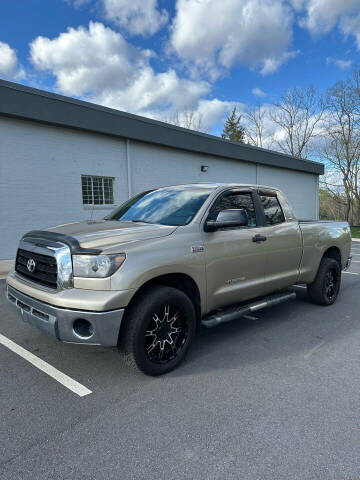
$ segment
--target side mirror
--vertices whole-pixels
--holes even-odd
[[[220,228],[233,227],[248,226],[248,217],[246,209],[227,209],[219,212],[217,217],[215,221],[213,220],[206,221],[205,226],[205,231],[214,231]]]

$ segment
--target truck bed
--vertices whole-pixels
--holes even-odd
[[[318,269],[319,263],[324,253],[328,248],[332,248],[339,253],[341,260],[341,267],[345,268],[350,253],[351,243],[351,238],[349,234],[349,227],[347,222],[343,221],[315,220],[299,220],[298,222],[302,237],[303,255],[300,271],[300,281],[307,283],[312,282]]]

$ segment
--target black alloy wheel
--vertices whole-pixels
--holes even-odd
[[[142,292],[130,307],[126,314],[119,336],[119,350],[127,364],[149,375],[157,376],[168,372],[176,367],[183,359],[188,351],[194,336],[196,328],[196,316],[193,302],[184,292],[172,287],[155,285]]]
[[[309,298],[315,304],[327,306],[331,305],[337,300],[341,282],[341,265],[336,259],[324,257],[321,261],[315,280],[307,286]]]
[[[325,290],[325,294],[330,303],[331,302],[337,293],[338,276],[335,268],[331,268],[327,273],[325,279],[324,286]]]
[[[186,318],[175,305],[170,304],[166,304],[159,310],[154,312],[149,322],[148,328],[145,333],[145,341],[144,345],[146,354],[151,362],[162,364],[170,362],[178,356],[186,342],[189,331],[188,323]]]

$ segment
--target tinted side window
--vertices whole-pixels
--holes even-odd
[[[275,225],[281,223],[285,221],[284,215],[278,200],[275,196],[269,196],[261,195],[260,197],[262,205],[263,206],[267,224],[270,225]]]
[[[219,212],[223,210],[230,209],[244,209],[247,211],[249,223],[248,222],[248,227],[256,227],[256,221],[255,210],[251,194],[232,194],[224,197],[215,205],[211,212],[210,219],[215,220]],[[243,226],[238,228],[244,228]]]

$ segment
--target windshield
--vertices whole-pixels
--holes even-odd
[[[167,187],[156,190],[144,192],[132,198],[120,206],[104,219],[111,220],[141,222],[175,226],[180,226],[188,224],[192,220],[211,192],[212,188],[198,186],[196,187]]]

